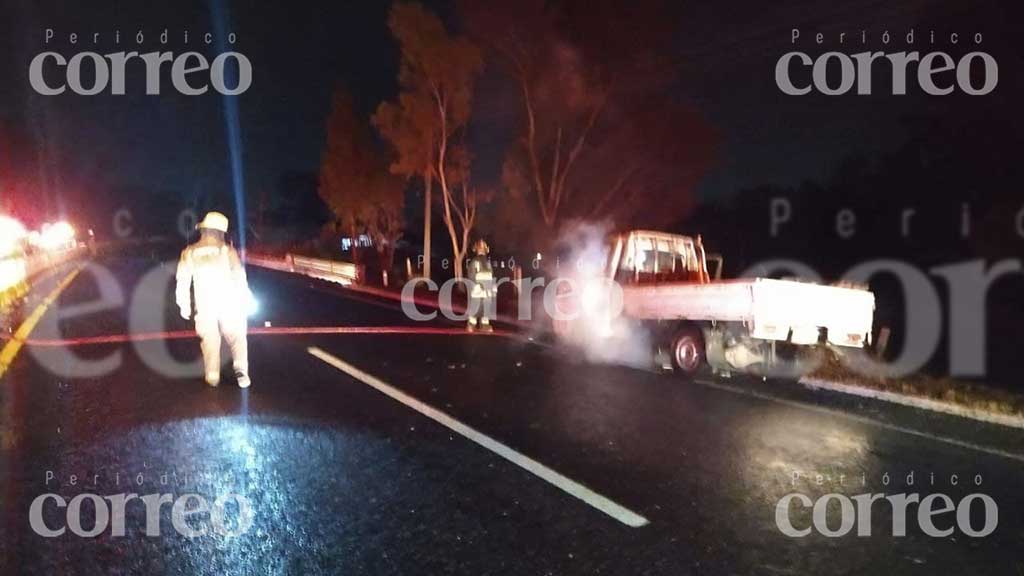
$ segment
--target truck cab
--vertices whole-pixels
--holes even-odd
[[[608,272],[613,279],[621,284],[637,284],[666,282],[707,283],[712,280],[708,270],[708,259],[700,235],[695,239],[691,237],[646,230],[638,230],[612,236],[609,240],[610,252]],[[721,257],[712,257],[712,261],[717,261],[716,278],[721,272]]]

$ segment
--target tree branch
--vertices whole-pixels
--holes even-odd
[[[629,167],[621,174],[612,187],[609,188],[599,202],[595,204],[591,211],[587,214],[586,219],[592,219],[603,210],[607,204],[625,185],[628,181],[638,170],[634,167]]]
[[[587,122],[572,150],[561,175],[559,179],[559,189],[563,191],[565,181],[570,171],[572,166],[582,151],[584,145],[588,136],[605,104],[606,98],[602,97],[592,110]]]
[[[551,214],[553,220],[557,213],[557,207],[559,200],[560,190],[556,189],[559,181],[559,174],[562,134],[562,128],[559,123],[556,133],[555,150],[550,179],[548,200],[549,206],[549,214]]]
[[[542,217],[549,226],[551,222],[547,208],[547,201],[545,197],[545,188],[543,184],[536,149],[536,123],[531,91],[530,91],[525,71],[520,74],[520,81],[526,110],[528,125],[526,140],[526,146],[534,182],[534,186]]]

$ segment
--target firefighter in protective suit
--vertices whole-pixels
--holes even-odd
[[[489,258],[489,247],[483,239],[479,239],[474,245],[474,255],[468,263],[468,277],[472,287],[470,293],[468,313],[467,331],[473,332],[478,329],[485,332],[493,331],[489,317],[494,307],[493,299],[495,294],[492,268]]]
[[[192,309],[189,286],[194,286],[195,302],[195,329],[200,338],[206,381],[210,386],[218,386],[220,379],[221,363],[220,356],[222,335],[230,350],[238,386],[245,389],[250,385],[247,351],[247,321],[246,306],[250,297],[245,270],[235,249],[224,241],[228,226],[228,218],[219,212],[209,212],[197,226],[200,233],[199,240],[182,251],[176,274],[176,302],[184,319],[190,320]]]

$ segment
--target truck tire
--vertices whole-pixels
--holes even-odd
[[[670,347],[672,363],[676,372],[683,376],[692,376],[700,369],[705,359],[705,349],[703,339],[699,330],[693,327],[687,327],[679,330],[673,336]]]

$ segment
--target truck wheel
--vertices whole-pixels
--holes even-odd
[[[691,376],[696,373],[703,363],[705,353],[703,340],[698,330],[694,328],[684,328],[676,333],[671,344],[671,351],[673,367],[684,376]]]

